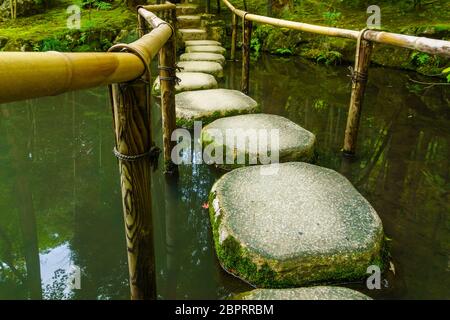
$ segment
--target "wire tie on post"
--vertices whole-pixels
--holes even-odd
[[[151,160],[153,160],[158,157],[161,151],[158,147],[154,146],[150,148],[150,150],[144,153],[136,155],[125,155],[119,152],[115,146],[112,153],[121,161],[133,162],[147,157]]]

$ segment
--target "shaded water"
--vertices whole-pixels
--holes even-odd
[[[117,162],[112,155],[113,136],[110,110],[105,89],[100,88],[53,97],[0,106],[0,299],[53,298],[82,299],[127,299],[129,295],[126,253]],[[283,115],[317,134],[318,164],[343,172],[368,199],[379,213],[391,243],[396,275],[388,277],[389,286],[375,291],[364,290],[364,283],[346,284],[377,298],[449,298],[450,246],[450,125],[449,90],[437,87],[418,93],[408,80],[408,73],[380,68],[371,68],[358,145],[358,157],[353,161],[343,161],[340,153],[345,125],[350,89],[346,68],[320,66],[298,59],[290,60],[265,56],[253,65],[251,72],[251,96],[261,103],[264,112]],[[160,298],[212,299],[226,297],[229,293],[249,290],[248,286],[221,270],[214,255],[207,212],[202,206],[214,181],[221,173],[204,165],[181,166],[179,182],[166,181],[159,171],[153,179],[155,232],[158,278],[158,294]],[[224,87],[238,88],[240,79],[239,63],[228,63]],[[81,289],[68,289],[66,283],[73,265],[81,268]],[[155,129],[160,125],[160,119],[155,119]]]

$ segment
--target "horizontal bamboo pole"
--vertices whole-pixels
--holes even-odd
[[[364,40],[416,50],[431,54],[440,55],[446,57],[450,57],[450,43],[449,41],[404,35],[387,32],[372,30],[368,30],[364,35]],[[357,39],[360,31],[314,25],[258,15],[248,13],[242,10],[237,9],[227,0],[222,0],[229,9],[237,15],[248,20],[259,23],[272,25],[278,27],[285,28],[312,33],[316,34],[353,39]]]
[[[357,39],[359,32],[352,30],[329,27],[322,26],[318,26],[309,24],[286,20],[268,17],[254,14],[248,13],[242,10],[236,9],[230,2],[226,0],[222,0],[229,9],[237,15],[247,20],[259,23],[272,25],[283,28],[287,28],[295,30],[319,34],[338,37],[353,39]]]
[[[160,49],[172,35],[172,28],[163,21],[141,7],[140,12],[146,20],[150,18],[157,24],[153,30],[136,41],[126,46],[139,54],[141,58],[134,54],[125,52],[91,53],[32,52],[0,52],[0,103],[15,101],[46,96],[57,95],[69,91],[90,88],[108,84],[125,82],[133,80],[141,76],[145,70],[145,66],[157,55]]]
[[[418,37],[400,34],[371,30],[367,30],[364,34],[364,39],[370,41],[390,45],[406,48],[419,51],[424,52],[435,55],[450,57],[450,41],[441,40],[428,38],[424,37]]]
[[[89,88],[108,84],[128,81],[139,77],[145,70],[143,62],[135,55],[128,53],[63,53],[51,52],[0,52],[0,103],[22,100],[32,98],[55,95],[68,91]]]

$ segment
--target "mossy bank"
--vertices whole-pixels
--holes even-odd
[[[113,1],[103,8],[90,7],[83,7],[83,0],[63,0],[54,3],[51,7],[30,16],[19,16],[15,19],[5,18],[0,19],[0,51],[47,51],[51,50],[62,51],[106,51],[113,43],[131,41],[136,38],[136,14],[121,1]],[[76,22],[71,18],[76,12],[69,8],[74,5],[78,6],[81,10],[80,15],[80,28],[76,27]]]

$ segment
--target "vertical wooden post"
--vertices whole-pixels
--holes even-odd
[[[176,36],[174,34],[161,49],[159,53],[159,70],[160,86],[163,136],[163,150],[165,166],[165,172],[172,173],[176,170],[176,166],[171,159],[171,152],[176,142],[171,140],[172,133],[176,128],[175,88],[176,80]]]
[[[343,152],[347,155],[353,155],[355,154],[357,138],[364,96],[367,80],[368,71],[370,63],[370,58],[373,46],[373,45],[370,41],[364,40],[363,35],[365,30],[363,30],[358,39],[355,60],[355,67],[352,76],[352,90],[350,103],[345,133]]]
[[[146,34],[147,32],[145,19],[139,14],[137,15],[138,23],[138,34],[139,38]]]
[[[221,12],[221,0],[217,0],[217,14],[220,14]]]
[[[231,60],[235,61],[236,55],[235,56],[236,51],[237,33],[237,18],[236,14],[232,13],[232,25],[231,46],[231,52],[230,56]]]
[[[140,79],[133,82],[112,85],[111,96],[112,100],[116,146],[115,153],[119,160],[123,209],[124,213],[131,295],[131,300],[146,299],[156,299],[156,285],[151,196],[151,173],[152,167],[151,158],[149,153],[153,145],[150,134],[150,113],[149,92],[147,84]]]
[[[242,60],[242,70],[241,91],[246,94],[249,94],[250,62],[250,48],[252,28],[252,21],[247,20],[244,15],[243,24],[244,28],[243,29],[243,37]]]
[[[267,0],[267,16],[271,17],[272,15],[272,0]]]
[[[206,13],[209,13],[207,14],[211,13],[211,5],[210,1],[212,0],[205,0],[207,1],[206,6]]]

